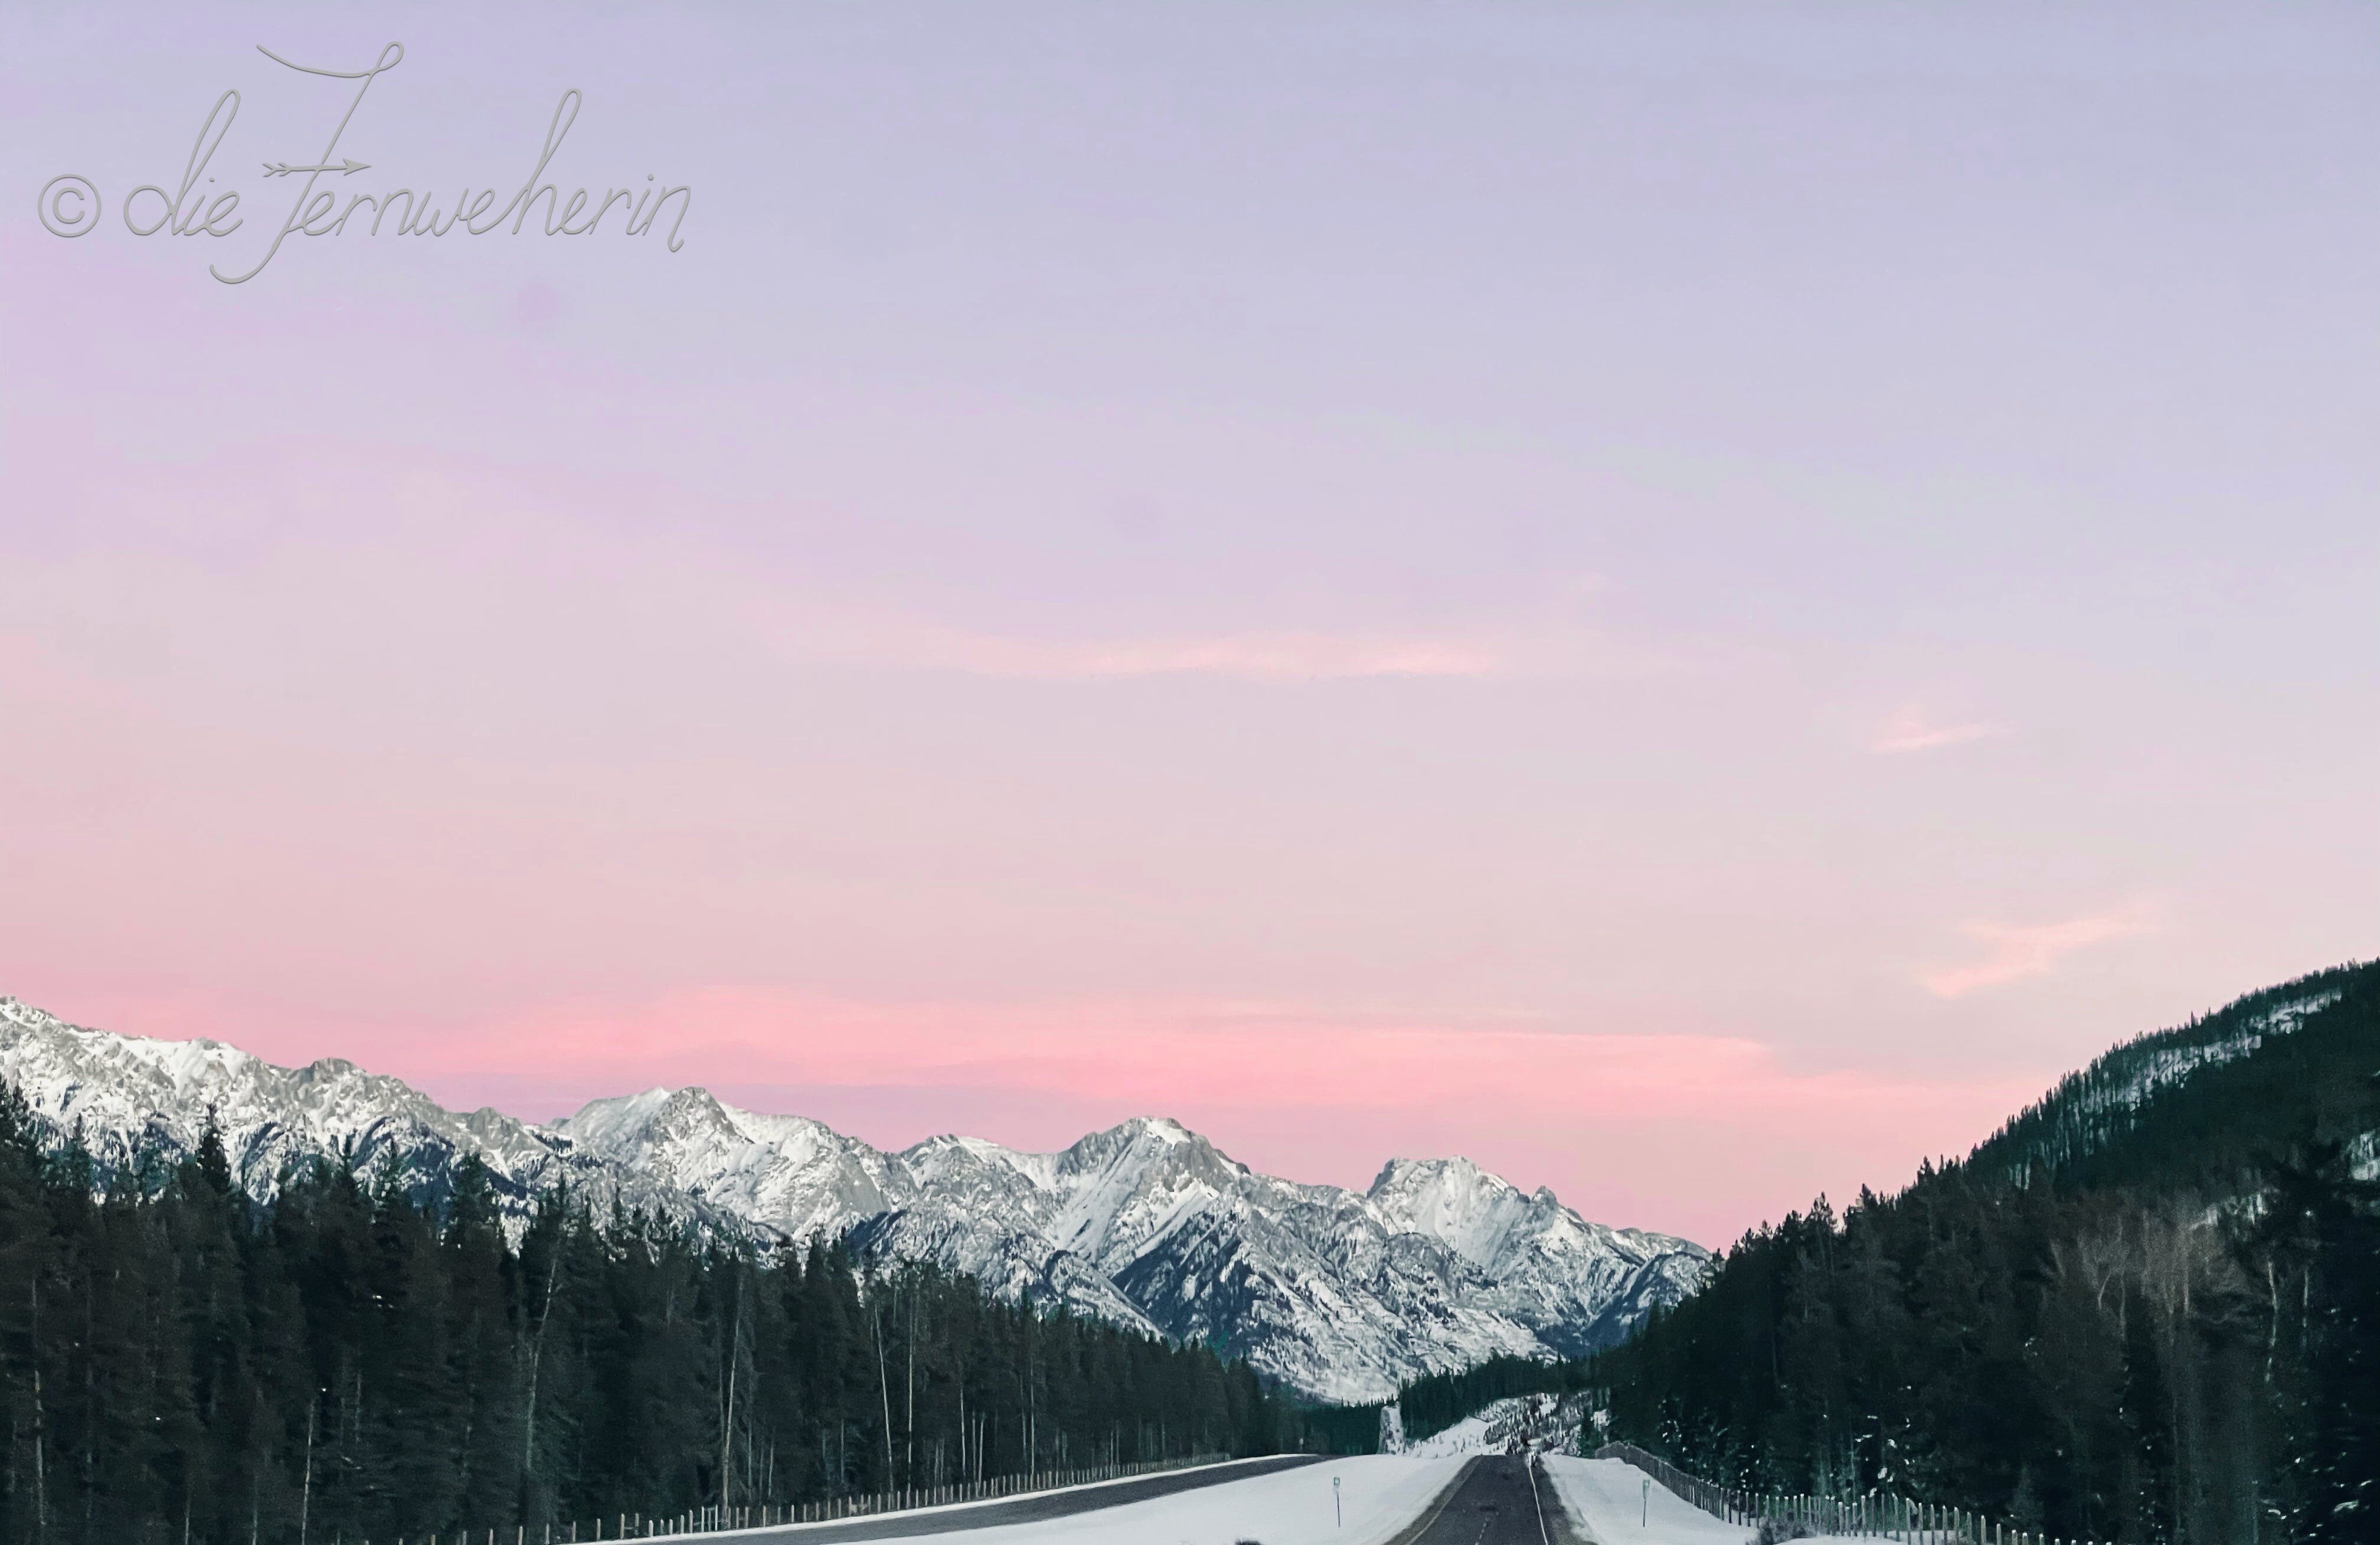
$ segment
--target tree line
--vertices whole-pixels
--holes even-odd
[[[1586,1358],[1549,1361],[1501,1355],[1463,1370],[1424,1376],[1405,1383],[1398,1397],[1405,1433],[1409,1441],[1418,1441],[1444,1430],[1499,1400],[1531,1394],[1563,1394],[1589,1386],[1592,1365]]]
[[[1610,1430],[1705,1477],[1744,1490],[1853,1496],[1874,1489],[1973,1510],[2052,1537],[2131,1542],[2380,1540],[2380,1187],[2372,1178],[2380,1113],[2380,967],[2326,972],[2110,1054],[1961,1162],[1928,1167],[1899,1196],[1863,1194],[1840,1218],[1825,1199],[1742,1239],[1696,1296],[1655,1317],[1633,1341],[1593,1360]],[[2277,1004],[2320,1003],[2289,1034],[2260,1030]],[[2179,1082],[2144,1075],[2192,1067]]]
[[[1596,1365],[1592,1357],[1548,1360],[1501,1354],[1468,1368],[1418,1376],[1401,1386],[1392,1403],[1398,1406],[1404,1439],[1414,1443],[1439,1433],[1499,1400],[1532,1394],[1563,1395],[1595,1388]],[[1307,1445],[1336,1454],[1369,1454],[1378,1453],[1381,1404],[1317,1406],[1302,1413],[1302,1429]]]
[[[995,1299],[972,1279],[917,1264],[866,1265],[835,1241],[771,1248],[554,1195],[508,1232],[482,1166],[463,1157],[442,1201],[417,1201],[399,1177],[334,1161],[288,1176],[269,1203],[240,1189],[213,1129],[179,1162],[151,1155],[125,1174],[100,1174],[79,1141],[55,1142],[13,1088],[0,1093],[0,1539],[61,1545],[124,1541],[207,1545],[417,1539],[466,1527],[538,1538],[577,1520],[789,1502],[1196,1454],[1272,1453],[1293,1436],[1295,1415],[1241,1363],[1087,1320]]]

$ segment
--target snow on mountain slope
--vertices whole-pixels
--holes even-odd
[[[1673,1304],[1698,1286],[1707,1255],[1678,1249],[1677,1239],[1639,1230],[1619,1230],[1581,1218],[1543,1187],[1528,1195],[1463,1158],[1390,1162],[1366,1194],[1391,1226],[1441,1241],[1493,1283],[1484,1301],[1566,1355],[1578,1355],[1618,1341],[1657,1305]]]
[[[2255,1052],[2267,1039],[2293,1033],[2308,1016],[2338,1001],[2342,994],[2332,990],[2274,1004],[2214,1038],[2192,1041],[2178,1036],[2152,1038],[2140,1044],[2121,1084],[2112,1089],[2095,1093],[2096,1105],[2137,1109],[2160,1089],[2184,1080],[2202,1068],[2218,1065]]]
[[[1657,1304],[1673,1303],[1699,1282],[1708,1253],[1686,1241],[1587,1223],[1543,1190],[1529,1196],[1463,1160],[1391,1162],[1367,1193],[1261,1175],[1171,1119],[1138,1117],[1050,1154],[1024,1153],[976,1138],[942,1137],[889,1154],[808,1119],[737,1110],[700,1089],[659,1090],[599,1101],[543,1128],[487,1110],[457,1116],[406,1085],[332,1059],[288,1070],[211,1041],[160,1042],[79,1028],[0,998],[0,1069],[60,1133],[80,1126],[105,1168],[122,1168],[147,1144],[169,1158],[193,1150],[212,1109],[244,1186],[262,1197],[298,1162],[351,1151],[359,1165],[394,1164],[417,1195],[436,1196],[460,1155],[478,1154],[516,1218],[552,1186],[708,1226],[782,1241],[847,1235],[870,1258],[923,1260],[978,1275],[996,1291],[1179,1339],[1205,1341],[1309,1394],[1342,1400],[1379,1399],[1416,1374],[1458,1369],[1494,1355],[1567,1356],[1616,1341]]]
[[[2161,1100],[2211,1069],[2253,1056],[2270,1042],[2298,1034],[2304,1025],[2339,1001],[2354,967],[2342,967],[2256,992],[2189,1023],[2127,1040],[2061,1079],[2049,1092],[2012,1118],[1974,1150],[1967,1164],[1973,1174],[2003,1176],[2022,1186],[2036,1174],[2078,1162],[2125,1139]]]
[[[542,1130],[582,1153],[634,1171],[718,1209],[789,1238],[805,1239],[821,1230],[837,1235],[859,1218],[914,1205],[918,1192],[907,1171],[881,1152],[808,1118],[761,1114],[727,1106],[701,1089],[654,1089],[637,1095],[598,1101]]]
[[[1392,1162],[1368,1194],[1261,1175],[1171,1119],[1138,1117],[1051,1154],[1023,1153],[976,1138],[939,1137],[890,1156],[791,1118],[752,1116],[691,1090],[600,1102],[550,1128],[590,1154],[630,1164],[788,1237],[856,1227],[864,1248],[973,1272],[1010,1291],[1227,1349],[1307,1393],[1345,1400],[1378,1399],[1417,1374],[1458,1369],[1492,1356],[1571,1356],[1618,1341],[1657,1304],[1674,1303],[1697,1284],[1708,1254],[1682,1240],[1587,1223],[1543,1190],[1530,1197],[1464,1161]],[[780,1123],[788,1138],[762,1137],[762,1123]]]
[[[127,1171],[147,1148],[167,1161],[194,1152],[211,1113],[220,1127],[234,1174],[251,1194],[269,1197],[294,1164],[349,1152],[359,1168],[393,1167],[418,1198],[441,1196],[452,1163],[464,1153],[476,1154],[488,1165],[497,1196],[515,1212],[522,1211],[542,1192],[565,1183],[605,1206],[616,1196],[627,1205],[716,1223],[711,1213],[642,1175],[576,1154],[567,1144],[491,1108],[457,1115],[402,1082],[332,1058],[287,1069],[212,1040],[159,1041],[77,1028],[12,998],[0,997],[0,1077],[21,1090],[36,1114],[61,1135],[79,1129],[103,1174]]]

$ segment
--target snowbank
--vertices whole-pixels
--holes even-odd
[[[1743,1545],[1754,1537],[1751,1529],[1729,1523],[1683,1501],[1656,1480],[1650,1483],[1648,1514],[1645,1473],[1622,1462],[1549,1454],[1543,1463],[1561,1501],[1600,1545]]]
[[[905,1538],[956,1545],[1231,1545],[1248,1539],[1267,1545],[1379,1545],[1417,1515],[1459,1472],[1463,1460],[1367,1455],[1305,1466],[1062,1518],[971,1530],[960,1535],[922,1533]],[[1340,1479],[1345,1520],[1342,1527],[1334,1516],[1332,1478]]]

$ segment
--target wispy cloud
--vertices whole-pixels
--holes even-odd
[[[688,1077],[750,1086],[919,1085],[1041,1089],[1107,1101],[1123,1112],[1225,1105],[1270,1109],[1427,1109],[1464,1102],[1514,1115],[1730,1118],[1759,1112],[1852,1108],[1881,1099],[1932,1101],[1960,1088],[1854,1069],[1789,1068],[1767,1043],[1735,1035],[1571,1030],[1509,1015],[1472,1024],[1253,1002],[1141,1001],[1027,1007],[944,1003],[856,1003],[755,988],[691,990],[638,1008],[562,1004],[416,1049],[444,1076],[554,1064],[613,1089]]]
[[[443,596],[432,632],[447,638],[457,613],[485,624],[467,651],[473,661],[510,658],[509,638],[577,639],[603,649],[632,639],[638,659],[689,671],[758,645],[781,662],[1026,680],[1088,682],[1199,676],[1272,685],[1387,678],[1475,678],[1561,675],[1639,675],[1678,668],[1671,655],[1592,629],[1570,604],[1602,589],[1601,578],[1582,573],[1548,582],[1552,594],[1463,617],[1403,619],[1381,604],[1329,617],[1208,606],[1125,621],[1110,612],[1090,622],[1079,608],[1026,607],[985,583],[975,613],[953,608],[949,590],[875,585],[847,570],[814,572],[752,558],[703,531],[702,520],[662,531],[623,519],[589,523],[547,492],[468,463],[430,461],[361,496],[404,540],[297,546],[257,540],[263,553],[231,569],[154,541],[135,579],[171,594],[239,591],[251,599],[218,602],[225,614],[312,612],[303,629],[370,637],[376,659],[405,662],[409,670],[443,659],[438,648],[404,648],[388,630],[429,626],[434,614],[417,605],[426,589]],[[311,508],[312,491],[355,481],[356,454],[333,450],[263,476],[226,510],[213,468],[109,493],[137,507],[138,529],[237,531],[241,509]],[[299,567],[337,573],[338,582],[309,585],[285,578]],[[115,595],[128,585],[120,564],[106,574]]]
[[[1463,677],[1498,675],[1513,665],[1512,651],[1494,643],[1454,638],[1345,635],[1308,632],[1252,632],[1209,636],[1061,642],[975,636],[944,638],[921,650],[922,663],[988,675],[1062,679],[1125,678],[1170,675],[1202,675],[1275,682],[1389,676]]]
[[[1999,736],[2008,733],[2004,725],[1989,722],[1936,723],[1918,711],[1908,710],[1895,715],[1870,744],[1869,749],[1877,754],[1896,755],[1924,752]]]
[[[2155,922],[2146,906],[2136,904],[2118,910],[2035,926],[1981,921],[1966,923],[1960,931],[1987,947],[1983,959],[1961,965],[1922,972],[1920,982],[1938,998],[1956,998],[1979,990],[2048,973],[2066,955],[2098,943],[2151,931]]]

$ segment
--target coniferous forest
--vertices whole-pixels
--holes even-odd
[[[2380,1540],[2380,1187],[2371,1181],[2380,1122],[2380,966],[2334,970],[2246,999],[2216,1016],[2119,1048],[2014,1121],[1964,1162],[1929,1169],[1896,1197],[1864,1194],[1839,1217],[1825,1200],[1738,1243],[1706,1288],[1595,1364],[1616,1435],[1703,1476],[1746,1490],[1853,1496],[1873,1489],[1975,1511],[2058,1538],[2134,1542]],[[2265,1028],[2275,1010],[2312,1003],[2286,1033]]]
[[[701,1507],[773,1504],[1055,1469],[1205,1454],[1272,1452],[1291,1417],[1245,1366],[1099,1324],[997,1301],[972,1281],[917,1266],[867,1274],[833,1244],[772,1252],[549,1197],[515,1244],[501,1223],[483,1174],[465,1160],[443,1203],[421,1206],[396,1185],[330,1164],[290,1177],[269,1205],[241,1192],[212,1132],[189,1162],[101,1180],[79,1145],[52,1146],[13,1089],[0,1095],[0,1539],[44,1543],[418,1540],[464,1527],[541,1539],[545,1526]]]

